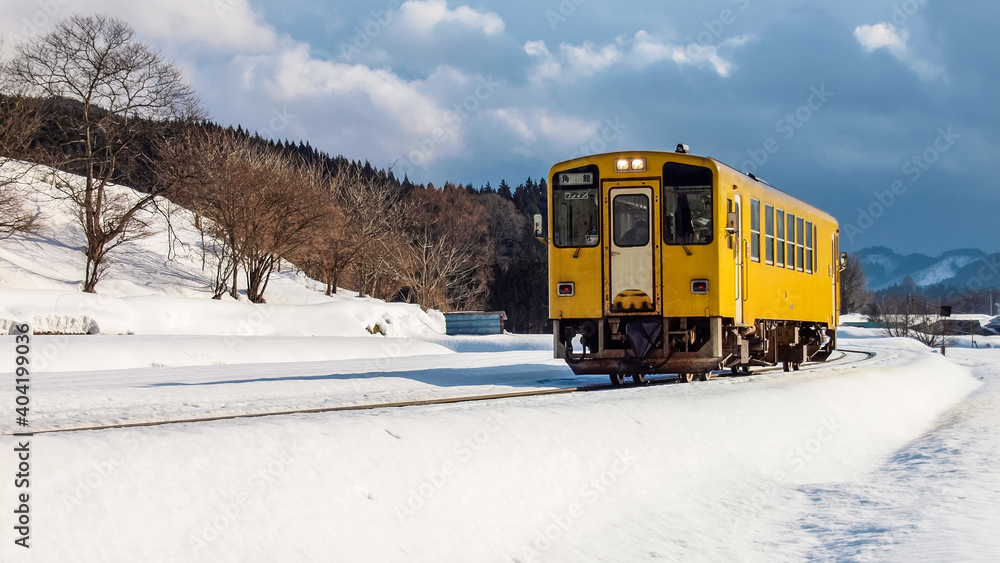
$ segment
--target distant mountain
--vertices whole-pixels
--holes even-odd
[[[863,249],[852,254],[859,259],[868,280],[868,289],[876,291],[897,285],[902,285],[906,277],[910,277],[917,286],[926,287],[942,284],[978,289],[984,287],[1000,287],[1000,253],[991,255],[977,249],[958,249],[946,252],[936,257],[919,254],[901,255],[886,247],[877,246]]]

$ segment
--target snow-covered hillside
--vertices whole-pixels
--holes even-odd
[[[323,295],[323,285],[288,267],[274,275],[266,293],[267,305],[238,302],[226,296],[221,300],[210,300],[214,265],[211,254],[202,256],[202,236],[194,227],[193,214],[162,199],[145,217],[155,234],[148,238],[125,243],[110,253],[110,267],[95,295],[81,293],[84,264],[84,235],[76,220],[74,208],[51,186],[54,170],[41,166],[30,169],[19,186],[39,214],[41,226],[37,233],[0,240],[0,331],[6,333],[14,320],[33,322],[35,331],[77,334],[144,334],[148,335],[365,337],[377,334],[393,337],[432,337],[444,332],[444,317],[437,311],[426,313],[415,305],[388,303],[343,290],[331,297]],[[243,351],[223,357],[218,354],[199,354],[203,363],[235,361]],[[2,172],[24,171],[25,165],[7,163]],[[112,187],[111,192],[136,197],[130,188]]]
[[[868,280],[868,289],[875,291],[902,284],[908,276],[919,288],[942,284],[964,287],[973,279],[978,279],[977,287],[995,286],[998,282],[991,276],[985,278],[978,272],[985,265],[988,272],[996,272],[994,264],[999,255],[988,255],[981,250],[969,249],[960,249],[947,252],[933,258],[922,254],[900,255],[886,247],[869,247],[856,252]]]

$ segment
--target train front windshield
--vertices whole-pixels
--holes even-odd
[[[588,167],[580,171],[558,173],[554,178],[553,204],[554,208],[553,243],[558,247],[592,247],[599,245],[599,217],[598,206],[599,202],[598,183],[598,175],[595,167]]]
[[[663,172],[664,242],[669,245],[702,245],[709,244],[713,241],[712,198],[713,177],[711,169],[678,163],[666,163]]]

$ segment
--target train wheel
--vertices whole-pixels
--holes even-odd
[[[625,375],[621,373],[610,373],[610,379],[613,386],[617,387],[623,385],[625,380]]]
[[[799,363],[793,363],[792,366],[792,370],[795,371],[799,371],[800,365]]]
[[[637,373],[632,375],[633,383],[636,385],[645,385],[647,382],[646,374]]]
[[[677,375],[680,382],[691,383],[694,379],[694,374],[692,373],[681,373]]]
[[[714,378],[714,374],[711,372],[705,372],[698,375],[698,379],[701,381],[706,381],[706,382]]]

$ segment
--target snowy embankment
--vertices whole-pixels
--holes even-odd
[[[446,406],[302,415],[36,437],[39,499],[34,506],[33,560],[172,561],[447,561],[720,560],[763,561],[842,558],[890,548],[908,532],[913,513],[866,507],[866,483],[899,461],[897,453],[940,423],[938,418],[981,385],[965,369],[909,340],[875,338],[845,341],[844,346],[877,351],[874,361],[786,374],[778,372],[699,383]],[[332,396],[361,384],[404,395],[424,386],[491,384],[504,373],[510,385],[530,386],[571,373],[538,351],[399,357],[380,364],[374,376],[357,379],[328,368],[320,378],[298,377],[303,365],[271,365],[273,378],[227,379],[225,373],[201,373],[216,384],[170,385],[177,370],[135,370],[132,387],[151,398],[146,407],[190,401],[221,388],[247,402],[275,402],[301,386]],[[40,389],[39,396],[70,403],[74,385],[86,396],[86,374],[68,375],[62,393]],[[139,395],[123,401],[112,395],[103,407],[106,416],[143,409]],[[972,370],[997,359],[997,350],[981,350]],[[909,482],[896,493],[909,496],[928,482]],[[994,400],[1000,390],[995,379],[986,382]],[[129,371],[122,371],[115,385],[127,387]],[[8,471],[9,457],[0,456],[0,472]],[[859,524],[856,513],[868,513],[869,519]]]
[[[334,296],[323,295],[323,285],[287,268],[274,274],[266,292],[267,305],[252,304],[225,296],[222,300],[210,300],[215,265],[212,253],[204,253],[204,240],[189,211],[159,199],[156,208],[143,216],[154,235],[122,244],[109,255],[109,269],[97,287],[98,295],[81,293],[85,242],[73,208],[52,185],[55,172],[47,167],[28,168],[18,163],[5,163],[3,173],[21,172],[20,188],[37,211],[41,227],[37,233],[0,239],[0,333],[7,334],[14,323],[30,322],[35,332],[84,335],[51,339],[38,358],[46,372],[289,361],[338,360],[396,355],[394,338],[435,338],[444,332],[444,317],[437,311],[424,312],[419,306],[385,302],[342,290]],[[409,345],[412,353],[448,353],[448,349],[428,343]],[[110,186],[109,193],[136,198],[131,188]],[[124,340],[104,335],[157,335],[163,338]],[[326,337],[311,341],[285,337]],[[80,182],[79,178],[63,174],[65,181]]]

